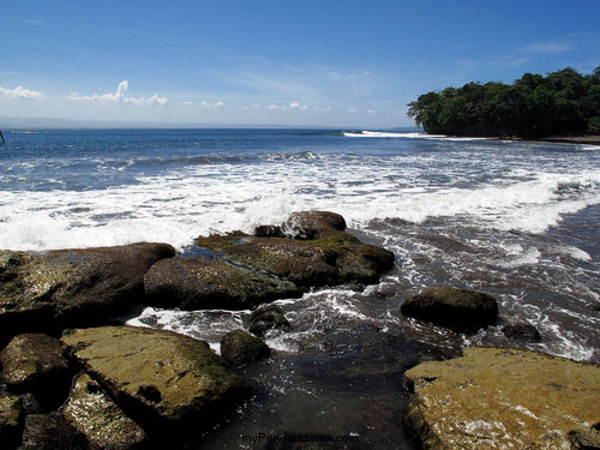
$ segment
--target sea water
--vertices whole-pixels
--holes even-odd
[[[313,290],[299,299],[278,300],[293,328],[289,332],[269,334],[266,342],[276,351],[272,359],[245,370],[261,386],[254,398],[214,431],[191,445],[209,448],[254,448],[239,437],[267,433],[313,433],[357,438],[364,448],[401,448],[406,445],[399,417],[407,395],[401,374],[420,360],[458,355],[465,347],[480,345],[515,345],[584,361],[600,362],[600,147],[519,141],[449,138],[412,133],[338,130],[251,129],[146,130],[5,130],[7,145],[0,147],[0,249],[31,250],[117,245],[140,241],[168,242],[181,252],[188,252],[195,236],[239,230],[251,233],[258,224],[278,224],[297,210],[329,210],[344,215],[352,232],[363,240],[395,252],[396,265],[377,285]],[[501,321],[475,334],[460,334],[401,316],[401,302],[429,286],[446,285],[487,291],[499,298]],[[147,308],[129,320],[129,324],[169,329],[208,341],[217,352],[222,335],[242,326],[250,311],[184,311]],[[526,322],[539,328],[543,341],[533,344],[508,342],[501,332],[503,323]]]

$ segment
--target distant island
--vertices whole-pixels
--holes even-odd
[[[483,84],[476,82],[470,82],[459,88],[447,87],[441,91],[431,92],[419,96],[417,100],[408,104],[408,116],[414,119],[417,126],[422,125],[426,133],[483,137],[554,138],[591,135],[600,135],[600,65],[589,75],[582,75],[570,67],[545,75],[526,73],[510,85],[498,82],[490,82]]]

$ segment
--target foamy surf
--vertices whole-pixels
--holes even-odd
[[[360,132],[345,132],[343,133],[345,137],[379,138],[394,138],[417,139],[443,140],[460,142],[479,141],[490,140],[490,138],[480,137],[462,137],[450,136],[439,134],[431,134],[419,132],[384,132],[364,130]]]

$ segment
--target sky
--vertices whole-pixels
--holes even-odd
[[[305,0],[120,1],[4,0],[0,20],[0,117],[37,118],[139,122],[234,125],[269,125],[388,128],[412,125],[406,116],[407,104],[423,93],[473,81],[512,81],[527,72],[544,74],[570,66],[585,74],[600,66],[600,0],[534,0],[480,0],[359,1]]]

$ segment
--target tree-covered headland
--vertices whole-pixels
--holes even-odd
[[[552,136],[579,136],[587,134],[600,135],[600,67],[596,68],[591,75],[583,75],[568,67],[545,76],[527,73],[510,85],[498,82],[490,82],[483,84],[476,82],[470,82],[459,88],[448,87],[440,92],[431,92],[419,96],[417,100],[408,104],[408,116],[415,119],[417,126],[422,125],[424,130],[428,133],[464,136],[538,138]]]

